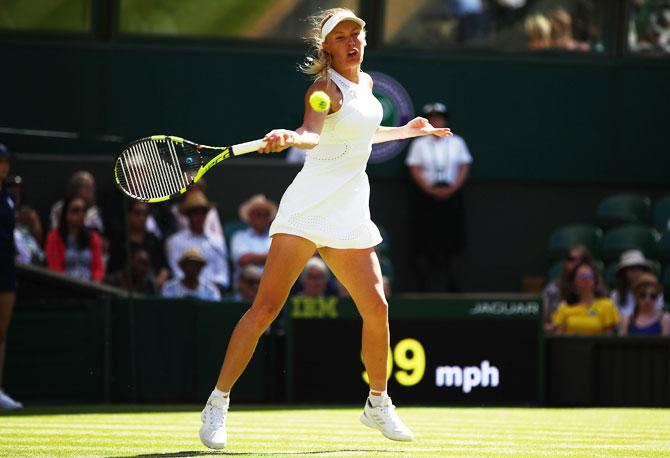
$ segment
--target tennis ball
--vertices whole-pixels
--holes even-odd
[[[310,106],[316,111],[319,112],[327,111],[330,107],[330,97],[325,92],[321,91],[314,91],[311,95],[309,99]]]

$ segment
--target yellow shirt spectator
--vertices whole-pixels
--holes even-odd
[[[562,302],[559,307],[552,316],[552,323],[563,328],[566,335],[594,335],[603,334],[605,330],[619,323],[620,316],[616,307],[612,301],[608,298],[596,298],[590,306],[583,304],[568,305],[566,302]]]

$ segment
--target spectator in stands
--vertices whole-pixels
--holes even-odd
[[[206,196],[206,183],[204,178],[200,178],[195,185],[184,194],[182,200],[172,205],[171,211],[175,221],[177,231],[185,229],[189,226],[189,219],[183,212],[182,207],[183,203],[188,199],[190,194],[195,193],[200,193]],[[214,205],[210,205],[209,209],[206,215],[204,223],[204,233],[212,236],[216,238],[224,237],[224,233],[218,211]]]
[[[173,275],[180,279],[183,275],[178,262],[187,249],[194,247],[198,249],[206,264],[202,270],[200,279],[214,284],[223,291],[227,290],[230,286],[229,273],[227,259],[227,249],[223,235],[218,235],[212,232],[205,232],[204,227],[207,216],[212,206],[205,195],[198,190],[189,192],[181,206],[182,213],[187,216],[189,227],[181,230],[170,237],[166,243],[166,252],[168,263]]]
[[[240,269],[239,276],[237,283],[237,291],[232,295],[231,299],[240,302],[252,302],[257,294],[258,288],[262,274],[261,268],[252,264],[248,264]]]
[[[551,45],[551,36],[552,32],[551,23],[543,14],[536,14],[527,17],[524,23],[524,31],[525,29],[527,47],[532,50],[543,49],[549,48]]]
[[[632,0],[631,5],[630,18],[628,26],[628,43],[630,51],[639,52],[663,52],[670,53],[670,0]]]
[[[327,288],[329,279],[329,271],[324,261],[317,257],[313,257],[308,260],[300,277],[300,282],[302,287],[299,294],[303,296],[316,297],[323,297],[329,295],[327,292]]]
[[[545,327],[551,328],[551,318],[553,314],[558,308],[561,302],[568,300],[569,295],[572,291],[572,287],[570,279],[572,272],[577,265],[583,262],[593,263],[592,255],[586,246],[582,245],[573,245],[565,254],[562,265],[562,270],[558,277],[548,282],[541,294],[544,307],[544,315]],[[605,283],[601,277],[597,283],[598,287],[597,296],[605,296],[608,294]]]
[[[469,43],[482,38],[486,35],[487,27],[486,3],[482,0],[450,0],[448,4],[449,6],[449,14],[458,19],[458,37],[457,39],[459,43]]]
[[[14,232],[16,247],[16,261],[23,264],[29,264],[44,265],[45,261],[44,251],[42,249],[42,241],[43,237],[42,224],[37,213],[33,208],[26,206],[22,206],[16,216],[16,226]]]
[[[429,291],[456,291],[460,290],[456,277],[454,266],[454,258],[464,247],[466,242],[465,229],[465,210],[461,190],[468,177],[472,158],[465,142],[461,137],[454,135],[450,137],[425,136],[413,140],[406,159],[406,163],[418,190],[413,207],[414,211],[414,230],[417,276],[420,280],[418,290]],[[448,126],[449,112],[443,103],[432,103],[423,107],[423,112],[433,126],[440,128]]]
[[[242,268],[248,265],[257,265],[262,271],[272,240],[269,234],[269,227],[277,212],[277,205],[262,194],[256,194],[239,206],[239,218],[250,226],[246,229],[236,232],[231,241],[231,255],[236,274]]]
[[[192,247],[185,250],[181,255],[178,261],[178,265],[181,271],[180,278],[175,278],[166,282],[163,287],[161,296],[170,298],[191,297],[196,297],[200,299],[212,301],[217,301],[221,299],[221,295],[219,290],[215,284],[211,282],[205,277],[201,273],[207,262],[198,248]]]
[[[75,196],[66,198],[61,209],[58,227],[50,231],[47,238],[46,249],[47,266],[51,269],[79,279],[101,282],[104,276],[104,270],[101,239],[97,232],[86,227],[84,223],[87,207],[84,199]]]
[[[66,193],[67,198],[77,197],[83,200],[87,209],[84,220],[85,227],[96,230],[100,235],[104,233],[104,227],[101,214],[96,204],[96,185],[95,180],[92,174],[86,171],[81,170],[74,173],[71,177],[68,183]],[[56,229],[61,219],[61,214],[64,200],[60,200],[51,206],[50,219],[50,229]]]
[[[589,46],[585,43],[579,42],[573,37],[572,24],[572,17],[564,8],[558,8],[549,13],[548,18],[551,25],[551,47],[563,49],[571,51],[589,51]]]
[[[110,247],[110,254],[107,269],[113,276],[119,271],[126,271],[126,240],[129,240],[131,254],[140,249],[146,250],[150,257],[150,261],[152,281],[158,290],[171,274],[168,267],[163,245],[157,237],[146,229],[149,207],[147,203],[131,200],[127,217],[129,234],[127,238],[125,233],[117,234],[113,237]]]
[[[567,301],[561,303],[552,316],[552,327],[547,329],[554,334],[561,335],[593,335],[604,334],[613,335],[615,326],[620,322],[619,313],[611,300],[606,297],[601,297],[597,294],[599,278],[597,271],[591,263],[584,261],[577,265],[573,270],[569,278],[572,289],[570,296]]]
[[[642,273],[652,273],[652,268],[651,263],[647,260],[642,252],[638,250],[628,250],[621,254],[620,260],[615,272],[616,287],[610,296],[618,309],[621,316],[630,316],[633,312],[635,304],[635,298],[632,289],[632,287]],[[657,309],[663,309],[664,299],[661,293],[658,298],[657,303]]]
[[[0,410],[12,410],[22,408],[22,404],[8,396],[2,389],[3,375],[6,347],[6,337],[14,306],[16,290],[16,275],[14,255],[15,249],[14,241],[15,207],[14,199],[7,191],[6,180],[9,174],[10,166],[10,154],[5,145],[0,144]]]
[[[644,272],[639,275],[633,287],[633,293],[635,297],[635,306],[632,315],[628,317],[623,317],[620,329],[621,335],[635,335],[670,336],[670,314],[657,307],[657,302],[662,293],[663,288],[656,277],[652,274]]]
[[[125,268],[117,270],[109,275],[106,281],[107,284],[121,288],[128,291],[132,287],[132,292],[149,295],[155,295],[159,291],[152,275],[152,271],[151,258],[149,253],[144,247],[138,247],[132,252],[130,269],[131,271],[131,282],[128,281],[128,274]]]

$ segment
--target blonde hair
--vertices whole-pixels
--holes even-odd
[[[323,44],[324,40],[321,37],[322,28],[326,21],[336,14],[341,13],[347,13],[356,14],[348,8],[332,8],[330,9],[322,10],[307,18],[310,28],[307,34],[304,38],[310,48],[303,62],[298,67],[301,72],[311,76],[315,80],[320,78],[327,82],[329,81],[328,70],[331,66],[331,56],[323,50]]]
[[[549,45],[551,37],[551,22],[543,14],[538,14],[527,17],[524,23],[524,28],[527,36],[530,42],[529,45],[532,47],[546,47]]]

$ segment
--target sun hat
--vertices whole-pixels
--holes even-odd
[[[266,198],[266,196],[262,194],[256,194],[240,205],[239,210],[239,215],[241,220],[248,223],[250,214],[253,209],[259,207],[267,209],[269,212],[269,219],[272,220],[275,218],[277,211],[277,205],[272,201]]]
[[[333,31],[336,26],[343,21],[348,20],[355,22],[363,28],[366,24],[365,21],[358,17],[350,11],[343,11],[337,13],[333,15],[322,25],[321,30],[321,39],[324,40],[329,33]]]
[[[180,265],[186,262],[197,262],[204,265],[206,262],[199,249],[194,247],[191,247],[183,252],[183,253],[179,259],[179,263]]]
[[[422,109],[424,116],[429,116],[433,114],[440,114],[447,118],[449,117],[449,111],[447,107],[443,103],[439,102],[429,103],[424,105]]]
[[[207,198],[204,193],[196,190],[192,190],[186,194],[185,199],[181,205],[180,209],[181,213],[186,214],[190,211],[194,209],[204,208],[205,209],[210,209],[212,205]]]
[[[638,250],[627,250],[621,254],[620,260],[617,266],[615,271],[616,273],[620,272],[624,268],[637,266],[638,267],[642,267],[647,270],[651,270],[651,265],[642,252]]]

